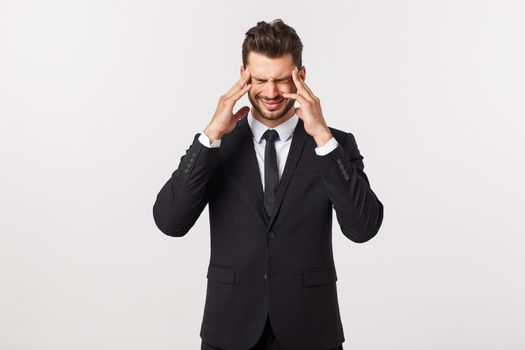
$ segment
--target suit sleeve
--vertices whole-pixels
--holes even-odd
[[[214,140],[212,143],[211,141],[204,131],[202,131],[198,139],[203,145],[209,148],[211,148],[220,147],[221,141],[221,139]]]
[[[180,237],[185,235],[193,226],[208,202],[207,193],[207,186],[218,163],[219,155],[219,147],[210,148],[203,145],[199,140],[200,133],[196,133],[192,143],[180,159],[179,165],[157,195],[153,208],[153,214],[154,220],[157,226],[164,234],[175,237]]]
[[[327,143],[321,146],[316,147],[315,149],[315,153],[318,155],[325,155],[327,154],[337,147],[338,143],[334,137],[332,137]]]
[[[378,232],[383,220],[383,205],[372,190],[368,179],[364,171],[363,157],[360,153],[353,134],[347,133],[344,142],[325,155],[318,155],[318,163],[327,192],[335,210],[339,225],[344,235],[354,242],[363,243],[374,237]]]

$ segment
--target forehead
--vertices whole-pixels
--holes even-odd
[[[248,63],[246,67],[251,73],[252,78],[267,79],[274,78],[276,79],[290,75],[291,71],[295,66],[292,61],[292,55],[289,53],[280,57],[272,58],[253,52],[248,55]]]

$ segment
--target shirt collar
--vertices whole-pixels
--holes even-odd
[[[298,115],[295,113],[294,115],[284,122],[271,129],[278,131],[280,141],[287,141],[291,137],[299,119]],[[253,117],[251,109],[247,117],[247,121],[251,129],[254,138],[256,142],[260,143],[262,136],[267,129],[269,129],[268,127]]]

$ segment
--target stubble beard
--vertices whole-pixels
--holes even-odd
[[[281,118],[287,114],[290,109],[294,106],[295,101],[294,99],[290,99],[282,110],[276,111],[269,114],[261,108],[261,107],[258,102],[259,100],[254,99],[249,93],[248,97],[253,107],[258,113],[260,115],[265,119],[270,120],[277,120]]]

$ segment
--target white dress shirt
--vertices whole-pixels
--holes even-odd
[[[279,139],[274,141],[277,159],[279,178],[280,179],[282,175],[289,150],[294,130],[300,118],[295,114],[286,121],[278,125],[273,129],[277,131],[279,135]],[[253,141],[261,177],[263,190],[264,190],[264,160],[266,140],[262,136],[268,127],[254,118],[250,110],[246,118],[253,135]],[[338,143],[333,136],[326,144],[315,148],[316,154],[322,156],[327,154],[337,147]],[[214,140],[210,145],[210,141],[203,130],[198,139],[205,146],[211,148],[219,147],[222,139]]]

